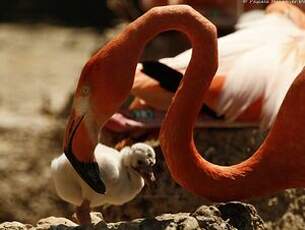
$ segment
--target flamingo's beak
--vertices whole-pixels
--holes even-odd
[[[69,120],[66,132],[65,140],[64,145],[64,152],[71,164],[81,178],[97,193],[104,194],[106,190],[104,182],[101,179],[99,168],[97,163],[94,158],[94,157],[89,161],[84,162],[79,160],[73,150],[73,140],[77,132],[85,117],[85,115],[79,117],[75,116],[75,112],[72,112]]]

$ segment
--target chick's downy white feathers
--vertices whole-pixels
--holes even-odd
[[[53,179],[57,193],[62,199],[79,207],[85,199],[90,202],[90,207],[94,207],[104,205],[120,205],[131,200],[141,191],[144,186],[144,182],[145,172],[151,176],[152,168],[156,161],[154,150],[148,145],[139,143],[130,147],[126,147],[119,152],[116,150],[101,144],[97,145],[94,153],[104,182],[106,186],[106,194],[102,195],[95,192],[81,179],[73,168],[64,154],[52,161],[51,166]]]

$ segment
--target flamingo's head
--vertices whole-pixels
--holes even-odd
[[[101,178],[97,164],[93,153],[95,145],[97,144],[97,138],[98,129],[96,117],[91,107],[92,102],[91,88],[89,83],[80,80],[75,94],[73,104],[67,125],[64,138],[64,152],[70,162],[81,178],[94,190],[99,193],[105,193],[106,188]]]
[[[101,193],[105,193],[105,187],[100,175],[94,155],[94,149],[98,141],[98,134],[100,129],[104,124],[118,108],[128,94],[132,83],[127,84],[118,79],[120,75],[115,68],[99,58],[99,56],[93,56],[85,66],[80,77],[77,88],[74,95],[74,99],[68,123],[66,129],[64,141],[64,152],[71,163],[82,179],[96,192]]]

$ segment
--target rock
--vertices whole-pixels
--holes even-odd
[[[252,205],[246,204],[239,202],[232,202],[228,203],[223,203],[216,205],[220,212],[223,219],[228,219],[229,223],[238,229],[242,229],[247,230],[257,229],[261,230],[264,229],[263,225],[263,221],[257,213],[255,209]]]
[[[90,214],[91,218],[91,222],[94,224],[97,224],[104,220],[102,213],[98,212],[91,212]]]
[[[197,219],[191,216],[187,218],[183,221],[183,222],[179,224],[179,229],[187,230],[200,229],[200,227]]]
[[[24,224],[17,222],[3,222],[5,223],[0,224],[0,230],[10,229],[11,230],[25,230],[30,229],[34,226],[28,224]]]
[[[45,229],[49,229],[51,225],[52,226],[56,226],[58,225],[67,226],[77,226],[77,224],[73,222],[72,221],[65,218],[51,217],[47,217],[49,218],[46,218],[39,220],[37,224],[37,228],[35,228],[40,230]]]
[[[226,203],[221,203],[214,206],[201,206],[195,212],[191,213],[164,214],[156,217],[150,218],[135,219],[135,220],[127,222],[105,223],[101,214],[96,212],[90,214],[93,219],[92,225],[80,226],[69,220],[64,218],[50,217],[40,220],[35,227],[17,222],[7,222],[0,225],[0,230],[4,229],[7,230],[24,230],[28,229],[35,230],[45,230],[49,229],[54,230],[80,229],[101,230],[138,230],[142,229],[149,230],[199,230],[199,229],[210,230],[260,230],[264,229],[263,222],[256,212],[255,208],[251,205],[238,202],[230,202]]]
[[[227,219],[223,219],[221,216],[221,213],[217,207],[213,206],[205,206],[205,205],[200,207],[191,215],[194,216],[197,220],[199,225],[202,229],[221,230],[234,230],[237,228],[235,228],[229,224],[228,225]]]

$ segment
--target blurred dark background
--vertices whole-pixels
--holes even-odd
[[[62,153],[62,143],[66,120],[72,104],[71,98],[81,70],[91,55],[124,28],[128,23],[143,13],[133,5],[139,0],[110,0],[113,12],[107,8],[107,0],[0,0],[0,192],[0,223],[6,221],[17,221],[27,223],[36,223],[39,219],[51,216],[71,217],[75,207],[63,201],[57,195],[51,178],[50,161]],[[152,135],[147,134],[140,137],[131,137],[132,141],[147,141],[155,146],[158,157],[156,171],[158,182],[157,188],[152,190],[146,189],[135,199],[124,206],[110,207],[104,210],[105,221],[127,220],[145,216],[154,216],[159,214],[192,211],[200,205],[208,202],[189,193],[179,186],[170,178],[157,141]],[[200,152],[206,152],[206,160],[223,165],[231,165],[246,159],[258,146],[264,138],[264,134],[255,129],[208,129],[203,132],[195,131],[195,138]],[[252,201],[264,221],[268,230],[289,229],[294,230],[305,229],[305,217],[304,213],[305,195],[304,190],[289,190],[264,198]],[[175,55],[190,47],[188,40],[179,33],[168,32],[154,39],[146,48],[141,60],[149,60]],[[127,137],[123,135],[104,135],[104,142],[112,146]],[[220,36],[234,30],[233,26],[220,28],[221,23],[227,24],[228,17],[219,17],[218,31]],[[219,11],[212,11],[210,15],[222,16]],[[117,2],[124,3],[122,7],[114,7]],[[227,4],[235,0],[220,0]],[[253,3],[250,7],[257,7]]]
[[[111,26],[114,19],[114,14],[107,8],[105,0],[92,0],[88,1],[78,0],[0,0],[0,22],[22,22],[39,23],[43,22],[68,25],[73,26],[93,26],[101,29],[105,27]]]

